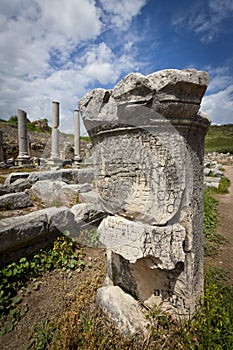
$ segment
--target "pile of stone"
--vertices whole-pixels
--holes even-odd
[[[204,168],[204,183],[206,187],[211,187],[218,188],[222,177],[224,176],[223,165],[219,163],[215,160],[209,160],[209,158],[207,157],[205,157]]]
[[[25,215],[7,218],[0,221],[0,252],[1,254],[0,263],[9,261],[18,257],[36,250],[40,247],[45,246],[58,235],[65,232],[69,232],[70,236],[77,239],[81,230],[85,230],[90,229],[99,224],[105,215],[97,204],[97,195],[93,189],[93,169],[89,168],[83,169],[62,169],[55,171],[36,172],[26,173],[12,173],[5,179],[5,184],[0,186],[0,210],[4,211],[7,210],[23,209],[34,205],[40,203],[41,207],[46,209],[37,210],[37,205],[34,211]]]
[[[217,163],[226,164],[232,164],[233,162],[233,155],[228,152],[229,153],[225,153],[213,152],[212,153],[208,153],[205,157],[205,160],[210,162],[213,161],[217,161]]]

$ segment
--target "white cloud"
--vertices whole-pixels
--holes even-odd
[[[204,43],[213,41],[218,35],[221,30],[220,25],[224,20],[233,16],[233,4],[232,0],[209,0],[206,9],[202,2],[199,2],[192,4],[190,12],[184,15],[176,14],[172,21],[172,25],[177,29],[189,28],[197,34],[202,42]]]
[[[230,85],[225,89],[218,92],[204,97],[202,103],[201,108],[204,112],[208,114],[212,122],[212,123],[223,124],[233,123],[233,85]]]
[[[59,34],[64,34],[69,38],[75,41],[79,40],[83,40],[92,39],[100,34],[101,27],[101,23],[99,19],[100,14],[100,10],[95,6],[95,1],[91,0],[86,0],[82,1],[72,0],[66,1],[68,0],[40,0],[41,7],[42,11],[42,20],[45,27],[49,29],[50,33]],[[58,44],[56,42],[56,47]]]
[[[232,75],[228,66],[224,66],[213,68],[209,66],[204,69],[209,73],[210,77],[210,82],[207,93],[212,93],[220,91],[228,87],[232,82]]]
[[[0,3],[0,79],[1,83],[0,88],[1,97],[0,104],[0,117],[8,118],[11,114],[16,114],[18,107],[28,112],[28,117],[32,120],[39,117],[51,119],[51,108],[53,99],[61,102],[61,122],[71,133],[73,128],[73,111],[77,106],[78,101],[86,91],[92,88],[94,84],[99,85],[113,84],[119,79],[123,73],[138,69],[139,65],[136,60],[129,44],[125,46],[127,40],[126,36],[121,38],[121,50],[114,52],[110,45],[100,39],[103,31],[112,30],[108,27],[110,22],[115,26],[119,25],[120,21],[129,27],[133,17],[137,15],[145,2],[145,0],[129,0],[116,2],[115,11],[108,0],[98,8],[96,0],[84,0],[80,1],[74,0],[13,0]],[[103,6],[106,11],[103,17]],[[113,39],[112,48],[116,44]]]
[[[116,1],[108,0],[100,0],[100,2],[104,10],[105,11],[109,14],[111,14],[110,21],[113,27],[114,27],[121,31],[127,31],[128,28],[133,17],[134,17],[139,14],[142,8],[146,3],[146,0],[120,0]]]

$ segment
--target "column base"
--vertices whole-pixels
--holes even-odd
[[[83,160],[84,159],[79,156],[75,156],[73,162],[74,165],[78,167],[82,162]]]
[[[18,165],[25,165],[23,166],[27,165],[31,165],[31,161],[30,156],[25,155],[23,156],[19,156],[17,157],[17,161]]]
[[[63,161],[61,159],[57,158],[50,158],[49,160],[48,158],[47,164],[51,167],[56,167],[61,168],[63,165]]]

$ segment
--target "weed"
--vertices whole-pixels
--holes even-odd
[[[78,237],[79,242],[81,242],[85,245],[87,246],[94,247],[98,246],[100,243],[98,237],[98,233],[97,228],[94,228],[90,230],[81,230],[79,234],[79,239]]]
[[[84,268],[83,255],[81,249],[77,249],[77,244],[65,236],[62,236],[57,238],[52,247],[42,250],[28,258],[24,257],[17,261],[2,267],[0,271],[0,320],[4,323],[6,316],[10,314],[11,324],[14,325],[22,317],[22,313],[19,315],[14,311],[16,306],[21,300],[17,298],[17,293],[26,283],[31,278],[37,276],[45,271],[60,268],[68,272],[73,269],[77,269],[80,271]],[[12,330],[7,328],[3,329],[3,334],[7,331]]]
[[[44,350],[48,348],[48,346],[51,341],[53,336],[53,332],[55,329],[53,322],[49,322],[45,317],[38,325],[34,325],[30,334],[28,338],[29,342],[26,346],[26,350],[33,349],[40,350]]]
[[[230,185],[230,183],[231,183],[229,179],[225,177],[222,177],[219,184],[218,188],[212,188],[212,192],[218,194],[225,194],[229,193],[228,189]]]
[[[218,217],[218,213],[217,208],[218,200],[213,197],[212,194],[212,189],[207,189],[204,194],[204,233],[205,241],[204,245],[205,251],[205,255],[216,255],[218,251],[220,244],[224,243],[224,238],[219,234],[217,233],[216,228],[217,225],[219,220]]]
[[[4,184],[6,178],[4,176],[0,176],[0,184]]]
[[[187,349],[222,349],[231,350],[233,347],[233,288],[228,286],[225,282],[225,276],[222,280],[222,270],[218,274],[216,268],[214,273],[218,276],[213,281],[213,271],[207,272],[205,280],[205,293],[202,308],[198,314],[194,318],[192,322],[186,323],[186,335],[183,341]],[[193,343],[193,339],[195,339],[195,343]]]

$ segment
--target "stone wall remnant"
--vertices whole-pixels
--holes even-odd
[[[185,318],[192,316],[198,308],[203,291],[203,160],[204,138],[210,123],[208,116],[199,110],[201,101],[209,82],[208,73],[191,69],[184,70],[168,69],[145,76],[138,73],[131,73],[115,85],[114,90],[96,89],[88,93],[81,99],[79,106],[85,126],[92,140],[95,172],[95,183],[100,205],[109,215],[99,226],[99,239],[107,248],[108,273],[106,283],[120,287],[126,292],[136,297],[149,306],[156,304],[178,317]],[[97,300],[101,299],[100,291]]]
[[[25,165],[30,163],[29,146],[28,136],[27,129],[27,115],[25,111],[20,109],[18,109],[18,144],[19,148],[18,161],[19,165]]]

